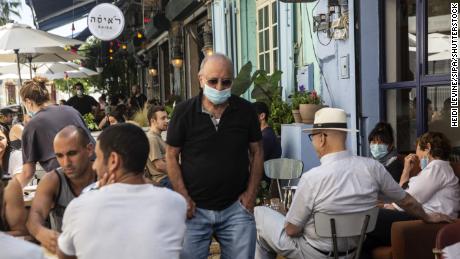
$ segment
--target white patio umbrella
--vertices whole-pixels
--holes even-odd
[[[38,48],[33,48],[25,49],[21,50],[19,57],[19,62],[27,61],[31,58],[30,62],[63,62],[75,60],[80,59],[84,59],[86,58],[75,53],[68,51],[61,47],[40,47]],[[8,51],[0,50],[0,62],[17,63],[18,59],[17,55],[11,50]]]
[[[20,64],[20,69],[22,70],[29,69],[34,71],[36,75],[51,74],[59,73],[73,70],[77,70],[80,66],[74,63],[70,63],[68,64],[63,62],[59,62],[53,63],[49,62],[51,63],[38,63],[24,64]],[[11,74],[18,70],[16,65],[10,65],[6,66],[0,67],[0,74]],[[32,77],[32,75],[29,76]]]
[[[17,57],[17,63],[19,79],[19,82],[21,85],[20,60],[19,54],[27,50],[32,48],[51,47],[64,47],[70,45],[78,45],[83,43],[83,42],[76,40],[63,37],[43,31],[32,28],[26,25],[10,23],[0,27],[0,50],[13,50]]]
[[[67,77],[71,77],[80,78],[86,77],[99,74],[97,72],[87,68],[81,66],[75,63],[71,62],[58,62],[54,63],[32,63],[32,70],[34,70],[35,75],[45,77],[49,79],[59,79]],[[0,67],[0,79],[17,79],[18,75],[14,76],[16,69],[15,65],[11,65]],[[21,64],[20,67],[21,70],[29,69],[30,64]],[[33,75],[21,74],[21,78],[25,78],[29,79]],[[68,72],[68,76],[64,74]]]

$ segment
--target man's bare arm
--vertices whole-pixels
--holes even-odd
[[[42,245],[52,252],[56,254],[58,232],[47,228],[43,225],[50,212],[52,208],[54,201],[55,196],[59,187],[59,180],[58,176],[54,173],[47,173],[43,178],[38,185],[36,193],[29,213],[29,217],[27,223],[27,227],[32,236],[34,236]]]
[[[453,218],[452,220],[449,216],[439,213],[431,213],[427,214],[424,210],[421,204],[416,200],[409,194],[407,193],[405,197],[401,200],[396,202],[397,205],[404,209],[405,212],[415,217],[423,220],[424,222],[429,223],[452,222],[453,222]]]
[[[247,209],[252,212],[254,208],[256,198],[259,185],[262,177],[263,169],[263,147],[262,141],[257,141],[259,142],[254,142],[250,143],[250,162],[251,160],[250,169],[250,173],[248,185],[246,191],[240,196],[240,200]]]
[[[186,199],[187,203],[187,218],[193,218],[195,211],[195,203],[188,194],[187,190],[184,183],[181,170],[179,163],[179,155],[182,148],[167,145],[166,152],[166,163],[168,175],[170,181],[175,191],[179,193]]]
[[[16,179],[11,179],[8,184],[4,190],[4,197],[5,207],[4,209],[6,222],[8,223],[10,230],[8,234],[15,236],[22,236],[27,235],[27,230],[25,224],[26,224],[27,214],[24,204],[22,189],[22,187]]]

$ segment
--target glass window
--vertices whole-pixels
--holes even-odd
[[[396,0],[385,0],[385,40],[386,68],[386,82],[390,83],[402,81],[414,81],[416,70],[416,0],[408,0],[404,1]]]
[[[258,29],[260,30],[264,28],[263,21],[263,10],[261,9],[262,10],[258,10]]]
[[[434,87],[427,87],[427,97],[430,103],[431,109],[427,109],[429,118],[428,121],[428,130],[431,131],[440,132],[444,133],[451,143],[452,151],[451,160],[458,162],[460,162],[460,129],[456,128],[450,127],[450,111],[451,107],[450,90],[450,86],[438,86]]]
[[[451,38],[450,33],[450,6],[451,0],[428,0],[428,27],[427,46],[428,62],[425,63],[427,74],[448,74],[450,70],[450,42]]]
[[[275,23],[273,24],[277,23],[277,14],[276,1],[272,3],[272,23]]]
[[[268,11],[269,13],[268,6],[266,6],[263,8],[264,12],[264,28],[268,27],[269,26],[269,22],[268,20],[269,18]]]
[[[277,20],[278,22],[277,2],[274,0],[257,0],[258,27],[257,25],[258,31],[257,35],[258,39],[258,47],[257,51],[258,59],[258,68],[266,70],[268,73],[272,73],[276,69],[278,68],[278,48],[279,44],[278,27]]]
[[[415,87],[410,89],[392,89],[386,91],[387,122],[391,124],[395,132],[396,147],[400,153],[407,153],[415,151],[416,133],[416,104]]]

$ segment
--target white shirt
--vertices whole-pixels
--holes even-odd
[[[404,198],[406,194],[402,188],[397,184],[381,163],[373,159],[355,156],[347,151],[343,151],[326,155],[321,158],[321,165],[310,170],[302,175],[290,209],[286,217],[286,221],[300,227],[304,227],[303,234],[309,244],[324,251],[332,251],[332,243],[331,238],[321,238],[316,234],[313,215],[317,212],[333,214],[348,213],[363,211],[375,207],[379,196],[382,195],[392,200],[398,201]],[[356,247],[357,239],[349,239],[339,238],[338,247],[339,251],[343,251]]]
[[[433,160],[416,176],[410,178],[406,192],[413,196],[417,201],[423,205],[424,210],[428,213],[438,212],[451,216],[449,217],[457,218],[458,211],[460,210],[460,190],[459,181],[448,161],[438,160]],[[396,206],[394,206],[400,210],[403,210]]]
[[[15,150],[10,153],[10,154],[8,166],[8,173],[10,176],[14,176],[15,174],[22,173],[23,169],[23,165],[22,152],[21,150]]]
[[[448,259],[456,259],[460,258],[460,242],[458,242],[454,244],[446,247],[442,250],[443,254],[443,258]]]
[[[32,259],[44,259],[43,251],[40,247],[34,244],[27,241],[22,240],[0,232],[0,259],[25,259],[23,258]]]
[[[186,203],[184,198],[178,194],[166,188],[156,187],[151,184],[133,185],[129,184],[115,183],[81,195],[69,204],[64,214],[62,233],[58,240],[58,247],[67,255],[75,255],[80,259],[100,258],[121,259],[131,258],[142,259],[170,259],[179,258],[186,227],[185,223],[186,217]]]

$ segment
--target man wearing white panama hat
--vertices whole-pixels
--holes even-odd
[[[335,108],[324,108],[316,112],[313,127],[304,131],[311,131],[309,137],[315,150],[321,161],[321,165],[310,170],[302,175],[296,194],[286,217],[268,207],[255,207],[256,226],[258,235],[256,253],[256,258],[275,258],[277,253],[289,258],[329,258],[333,255],[332,242],[330,238],[320,238],[315,231],[313,215],[318,212],[333,214],[358,212],[370,209],[376,206],[378,195],[382,195],[395,202],[416,217],[428,222],[452,221],[444,214],[426,214],[420,204],[400,187],[380,163],[372,159],[356,156],[346,150],[346,138],[348,132],[357,132],[356,130],[348,129],[345,111]],[[340,258],[352,258],[358,242],[357,238],[338,238],[338,249]]]

